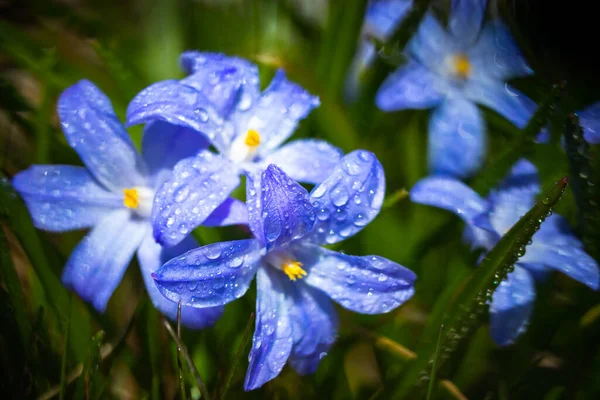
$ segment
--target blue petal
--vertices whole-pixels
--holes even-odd
[[[161,294],[152,277],[152,273],[159,269],[161,265],[173,258],[179,256],[185,252],[198,247],[198,243],[190,236],[183,241],[179,245],[169,248],[164,248],[155,242],[151,234],[147,234],[142,243],[137,253],[143,279],[150,298],[154,306],[163,314],[173,321],[177,321],[177,314],[178,304],[167,299]],[[213,325],[223,313],[224,307],[201,308],[197,308],[186,306],[182,306],[181,313],[181,320],[183,325],[193,329],[199,329]]]
[[[77,246],[72,253],[63,272],[62,279],[64,284],[78,293],[80,297],[86,301],[91,302],[98,311],[103,312],[113,292],[118,285],[132,257],[150,228],[147,222],[133,217],[128,209],[116,210],[105,216]]]
[[[109,100],[97,87],[87,80],[83,80],[63,91],[58,101],[58,113],[65,136],[70,145],[78,154],[92,175],[104,186],[109,189],[119,189],[137,186],[144,186],[146,182],[147,167],[135,148],[123,126],[115,115]]]
[[[289,362],[300,375],[315,373],[320,361],[332,346],[337,336],[339,321],[333,305],[324,293],[300,282],[296,283],[288,281],[286,291],[291,299],[292,304],[288,307],[292,324],[294,343]]]
[[[259,204],[255,204],[252,212],[261,214],[263,237],[257,237],[261,242],[265,243],[267,251],[275,248],[284,246],[294,240],[301,238],[309,232],[313,226],[315,221],[314,210],[309,200],[308,192],[296,182],[290,178],[278,167],[272,164],[261,175],[261,198]]]
[[[26,203],[36,228],[52,231],[64,231],[89,227],[94,225],[107,213],[116,208],[123,208],[123,195],[107,191],[91,176],[85,168],[72,166],[35,165],[17,174],[13,179],[13,184]]]
[[[490,208],[490,221],[495,230],[501,235],[505,234],[518,220],[521,217],[527,213],[534,204],[536,196],[540,190],[536,167],[527,160],[521,159],[513,167],[507,178],[503,181],[499,188],[491,192],[489,196]]]
[[[175,302],[181,301],[183,305],[201,308],[220,306],[228,303],[242,296],[247,290],[257,270],[261,256],[261,247],[256,239],[243,240],[214,243],[190,251],[167,262],[152,275],[161,293],[168,299]]]
[[[453,38],[449,36],[445,30],[431,13],[427,12],[422,21],[415,36],[407,43],[406,51],[421,64],[433,71],[437,71],[447,60],[448,55],[454,54],[457,50],[457,46]]]
[[[596,144],[600,143],[600,102],[593,104],[582,111],[578,113],[580,124],[584,131],[584,137],[588,142],[592,144]]]
[[[308,139],[294,141],[280,148],[266,158],[265,164],[275,164],[294,180],[315,184],[322,182],[330,173],[332,169],[336,166],[343,154],[341,150],[322,140]]]
[[[251,171],[246,171],[246,199],[248,214],[248,221],[250,229],[255,237],[264,242],[264,227],[262,217],[262,201],[261,178],[262,171],[259,168]]]
[[[448,29],[458,41],[466,47],[474,44],[480,32],[487,1],[488,0],[452,0],[451,12],[449,18],[448,25]]]
[[[277,376],[282,369],[291,353],[293,341],[292,325],[289,314],[288,303],[281,281],[282,277],[270,272],[267,268],[260,268],[257,273],[257,292],[256,325],[249,357],[249,365],[245,380],[244,387],[246,391],[256,389]]]
[[[176,163],[185,158],[193,157],[200,151],[209,147],[210,144],[206,138],[189,128],[160,121],[155,121],[145,125],[142,141],[142,154],[150,169],[151,174],[155,175],[163,169],[172,170]]]
[[[371,0],[368,4],[365,17],[365,30],[367,34],[374,36],[381,40],[386,40],[398,26],[412,6],[412,0]]]
[[[488,206],[487,202],[468,186],[455,178],[439,176],[432,176],[423,179],[416,183],[412,188],[410,192],[410,197],[413,202],[428,205],[445,209],[454,213],[460,217],[470,225],[473,219],[478,215],[486,211]]]
[[[347,255],[306,243],[307,244],[294,246],[292,250],[297,260],[303,263],[303,267],[308,274],[303,280],[308,284],[322,291],[344,307],[353,311],[366,314],[386,313],[401,305],[413,295],[416,276],[413,272],[402,266],[384,258],[376,256],[368,256],[360,257]]]
[[[260,145],[257,150],[257,155],[267,155],[293,134],[300,120],[304,119],[313,108],[317,107],[320,103],[319,99],[306,91],[298,85],[291,82],[287,79],[284,71],[280,69],[276,73],[270,85],[262,94],[258,102],[251,107],[247,112],[238,114],[236,121],[238,135],[245,135],[249,129],[257,130],[261,137]]]
[[[491,335],[493,339],[498,345],[503,346],[511,344],[525,331],[532,312],[536,293],[534,283],[528,271],[517,265],[512,273],[508,275],[507,280],[502,281],[494,293],[490,307],[490,325]]]
[[[384,111],[391,111],[407,109],[425,109],[438,105],[443,99],[445,94],[448,90],[448,84],[441,77],[430,70],[426,67],[411,59],[406,65],[399,68],[393,73],[389,75],[378,90],[375,101],[377,106]]]
[[[184,159],[175,166],[172,176],[160,187],[155,196],[151,218],[153,222],[154,236],[158,243],[170,246],[177,244],[195,228],[208,218],[239,184],[240,182],[235,166],[226,158],[207,151],[202,151],[197,157]]]
[[[127,124],[132,125],[157,121],[162,121],[188,128],[205,135],[220,152],[225,152],[233,136],[233,127],[220,116],[208,98],[196,89],[175,80],[168,80],[153,84],[141,91],[130,103],[127,110]]]
[[[474,104],[469,101],[459,98],[449,98],[432,113],[429,124],[428,153],[429,168],[433,173],[453,175],[462,178],[471,176],[482,166],[487,148],[487,137],[484,124],[480,112]]]
[[[520,129],[524,128],[527,124],[538,107],[533,101],[521,93],[504,82],[484,81],[479,81],[471,80],[464,89],[464,93],[466,97],[473,101],[483,105],[499,113],[513,124]]]
[[[220,226],[239,225],[248,225],[248,210],[245,203],[233,198],[229,197],[212,212],[202,224],[204,226],[216,227]]]
[[[193,87],[209,99],[220,114],[227,117],[233,112],[234,106],[256,100],[259,95],[259,87],[258,68],[253,64],[240,58],[224,56],[224,54],[189,51],[183,53],[180,60],[182,67],[190,75],[180,82]]]
[[[385,192],[385,178],[383,168],[374,154],[364,150],[358,150],[345,155],[328,177],[311,191],[310,198],[317,214],[317,221],[308,239],[314,243],[321,244],[332,244],[343,240],[357,233],[375,218],[381,208]]]
[[[495,20],[494,22],[486,25],[483,30],[478,41],[475,45],[468,53],[472,66],[473,77],[479,80],[489,80],[502,82],[513,78],[531,75],[533,71],[528,65],[512,36],[506,26],[500,20]]]

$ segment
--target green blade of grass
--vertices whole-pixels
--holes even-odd
[[[239,364],[243,353],[252,334],[252,325],[254,318],[254,313],[252,313],[246,326],[237,352],[233,363],[230,369],[224,384],[222,390],[220,390],[220,398],[221,400],[225,399],[232,380],[235,374],[237,368]]]
[[[437,365],[439,357],[441,346],[443,330],[444,330],[444,325],[442,324],[439,330],[439,334],[436,348],[435,353],[433,360],[432,369],[429,381],[427,396],[427,400],[431,400],[433,395],[435,384],[435,380],[437,369]]]
[[[68,383],[67,378],[67,372],[68,348],[70,333],[70,328],[72,311],[72,300],[71,297],[69,302],[71,306],[69,310],[64,337],[63,348],[63,353],[61,363],[61,377],[59,393],[59,399],[62,400],[65,398],[66,392],[66,387]]]

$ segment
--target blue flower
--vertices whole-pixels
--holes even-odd
[[[159,292],[150,275],[169,259],[198,246],[191,236],[174,248],[163,248],[154,241],[148,219],[151,212],[154,193],[158,185],[169,177],[174,164],[180,159],[191,156],[208,145],[205,139],[188,129],[159,122],[149,124],[145,129],[142,143],[143,157],[139,155],[123,126],[116,117],[109,99],[89,81],[83,80],[64,91],[58,102],[58,112],[63,130],[69,144],[79,155],[86,167],[62,165],[34,165],[14,177],[13,184],[25,201],[37,228],[57,232],[93,227],[91,231],[74,250],[67,263],[62,278],[64,284],[76,291],[84,300],[90,302],[102,313],[136,251],[146,287],[155,307],[172,319],[176,317],[177,305],[165,299]],[[247,211],[245,205],[237,200],[229,199],[213,213],[206,223],[210,225],[222,225],[247,222]],[[185,306],[182,310],[182,319],[188,326],[198,328],[212,324],[222,313],[222,307],[201,310]]]
[[[256,325],[245,384],[245,390],[255,389],[277,376],[287,361],[301,374],[313,373],[335,339],[339,321],[328,296],[346,308],[361,313],[372,314],[389,312],[413,296],[415,273],[379,256],[350,256],[324,248],[319,245],[337,243],[359,232],[378,214],[383,201],[385,181],[382,167],[373,153],[358,150],[345,156],[324,181],[315,187],[310,194],[275,165],[271,165],[257,178],[262,182],[249,182],[247,186],[247,201],[251,228],[256,238],[212,244],[189,252],[168,262],[155,273],[154,277],[161,292],[173,301],[196,307],[220,306],[241,297],[247,290],[253,278],[257,275],[257,300]]]
[[[381,41],[387,41],[412,7],[413,0],[370,0],[368,3],[364,22],[358,47],[354,58],[349,70],[345,85],[346,95],[349,99],[354,99],[358,92],[358,87],[360,84],[360,77],[364,70],[372,63],[376,56],[376,50],[372,39],[375,38]]]
[[[431,13],[426,14],[417,34],[408,44],[405,51],[409,61],[388,77],[378,91],[376,98],[377,107],[385,111],[434,108],[429,124],[428,157],[430,170],[434,173],[447,174],[463,178],[473,174],[482,166],[487,147],[484,120],[475,103],[491,108],[501,114],[519,128],[523,128],[537,107],[532,101],[506,83],[508,79],[532,74],[505,26],[499,21],[494,21],[481,28],[486,1],[453,1],[447,29],[446,31]]]
[[[584,251],[582,243],[573,235],[564,219],[556,214],[547,218],[526,249],[525,255],[518,260],[514,270],[499,286],[493,295],[490,308],[491,320],[491,335],[495,342],[502,346],[510,344],[525,330],[530,318],[535,298],[535,289],[534,282],[543,278],[550,269],[557,270],[586,285],[595,290],[599,288],[599,274],[597,262]],[[493,191],[485,200],[463,183],[450,177],[433,176],[423,179],[412,188],[410,198],[415,202],[439,207],[454,212],[466,222],[465,237],[474,247],[490,250],[507,231],[534,205],[536,196],[540,190],[536,167],[526,160],[520,160],[499,188]]]
[[[128,124],[163,121],[196,131],[208,139],[217,152],[203,151],[194,159],[187,159],[176,165],[174,175],[158,191],[152,216],[155,238],[160,244],[175,245],[212,213],[240,183],[240,174],[259,173],[272,163],[278,165],[295,180],[315,184],[320,182],[340,159],[341,151],[323,141],[310,139],[298,140],[281,147],[282,143],[294,132],[299,121],[319,104],[319,100],[288,80],[281,69],[277,72],[269,87],[261,94],[256,66],[244,60],[219,54],[187,52],[181,58],[182,66],[190,75],[181,81],[171,80],[153,84],[137,95],[129,106],[127,116]]]
[[[589,106],[585,109],[577,113],[579,117],[580,124],[584,131],[584,136],[585,140],[592,144],[596,144],[600,143],[600,101]]]

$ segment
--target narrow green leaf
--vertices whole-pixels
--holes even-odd
[[[477,192],[481,194],[485,194],[493,187],[504,178],[512,166],[522,157],[532,151],[535,144],[535,140],[540,131],[544,128],[555,111],[558,103],[564,91],[566,84],[562,83],[554,85],[549,95],[545,98],[520,134],[515,137],[508,143],[503,151],[494,159],[489,161],[482,171],[472,182],[471,187]]]
[[[527,245],[546,217],[551,214],[552,209],[561,197],[567,185],[567,178],[563,178],[555,184],[553,188],[545,194],[542,200],[537,202],[527,214],[519,219],[484,258],[454,302],[448,306],[444,323],[447,332],[443,335],[441,342],[442,353],[437,364],[438,370],[449,357],[459,344],[471,331],[478,321],[481,314],[487,309],[487,305],[496,288],[514,268],[514,264],[524,253]],[[413,363],[398,386],[395,397],[401,397],[406,396],[414,386],[420,376],[426,377],[430,375],[430,361],[435,357],[436,349],[434,341],[429,338],[424,338],[422,348],[416,352],[420,355]]]
[[[83,369],[83,381],[85,397],[87,399],[91,399],[97,387],[99,387],[97,375],[102,359],[101,354],[101,349],[105,336],[105,331],[100,330],[92,337],[90,349],[88,357]]]
[[[444,326],[443,324],[440,326],[438,339],[433,360],[432,369],[429,381],[427,396],[427,400],[431,400],[432,398],[435,386],[435,380],[437,369],[437,365],[439,357],[441,346],[442,339],[443,335]]]
[[[382,208],[390,208],[394,206],[399,202],[403,200],[408,197],[409,193],[405,188],[403,188],[394,192],[390,195],[385,198],[383,204]]]
[[[222,390],[220,390],[220,399],[225,399],[232,380],[234,376],[241,359],[241,357],[244,352],[248,342],[252,334],[252,324],[254,320],[254,313],[252,313],[247,324],[245,329],[237,352],[233,363],[230,369],[224,384]]]
[[[64,331],[63,353],[62,357],[61,366],[61,379],[60,383],[59,396],[60,400],[62,400],[65,398],[67,382],[67,372],[68,348],[70,333],[71,316],[72,312],[72,300],[70,297],[70,305],[66,327]]]
[[[179,382],[181,398],[182,400],[186,400],[187,398],[186,390],[185,385],[185,379],[183,370],[182,366],[181,355],[181,350],[182,349],[178,348],[177,357],[177,362],[179,377]],[[177,317],[177,337],[181,342],[181,300],[178,304]]]
[[[159,314],[150,302],[146,302],[147,314],[147,321],[146,330],[147,328],[148,349],[150,360],[152,374],[151,391],[151,400],[158,400],[161,398],[160,393],[161,374],[160,361],[160,349],[161,349],[158,336]]]
[[[598,187],[597,177],[595,177],[591,159],[589,153],[589,146],[583,136],[583,130],[579,123],[579,119],[576,114],[572,114],[566,119],[564,133],[566,149],[568,158],[571,177],[571,184],[577,206],[579,224],[579,229],[587,252],[597,259],[600,257],[599,249],[600,237],[600,205],[597,200],[600,198],[600,190]]]

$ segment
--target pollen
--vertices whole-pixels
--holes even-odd
[[[137,189],[133,188],[128,188],[130,189],[124,189],[123,191],[124,195],[124,199],[123,202],[126,207],[131,209],[135,209],[138,208],[140,202],[139,195]]]
[[[470,75],[471,71],[471,64],[467,55],[463,54],[459,54],[454,56],[453,62],[456,75],[463,79],[467,79]]]
[[[253,129],[249,129],[247,132],[245,140],[245,144],[249,147],[254,148],[258,147],[260,144],[261,138],[259,132]]]
[[[303,264],[297,261],[290,261],[283,263],[282,268],[283,272],[288,276],[291,281],[296,281],[297,279],[301,279],[307,275],[306,271],[301,268]]]

